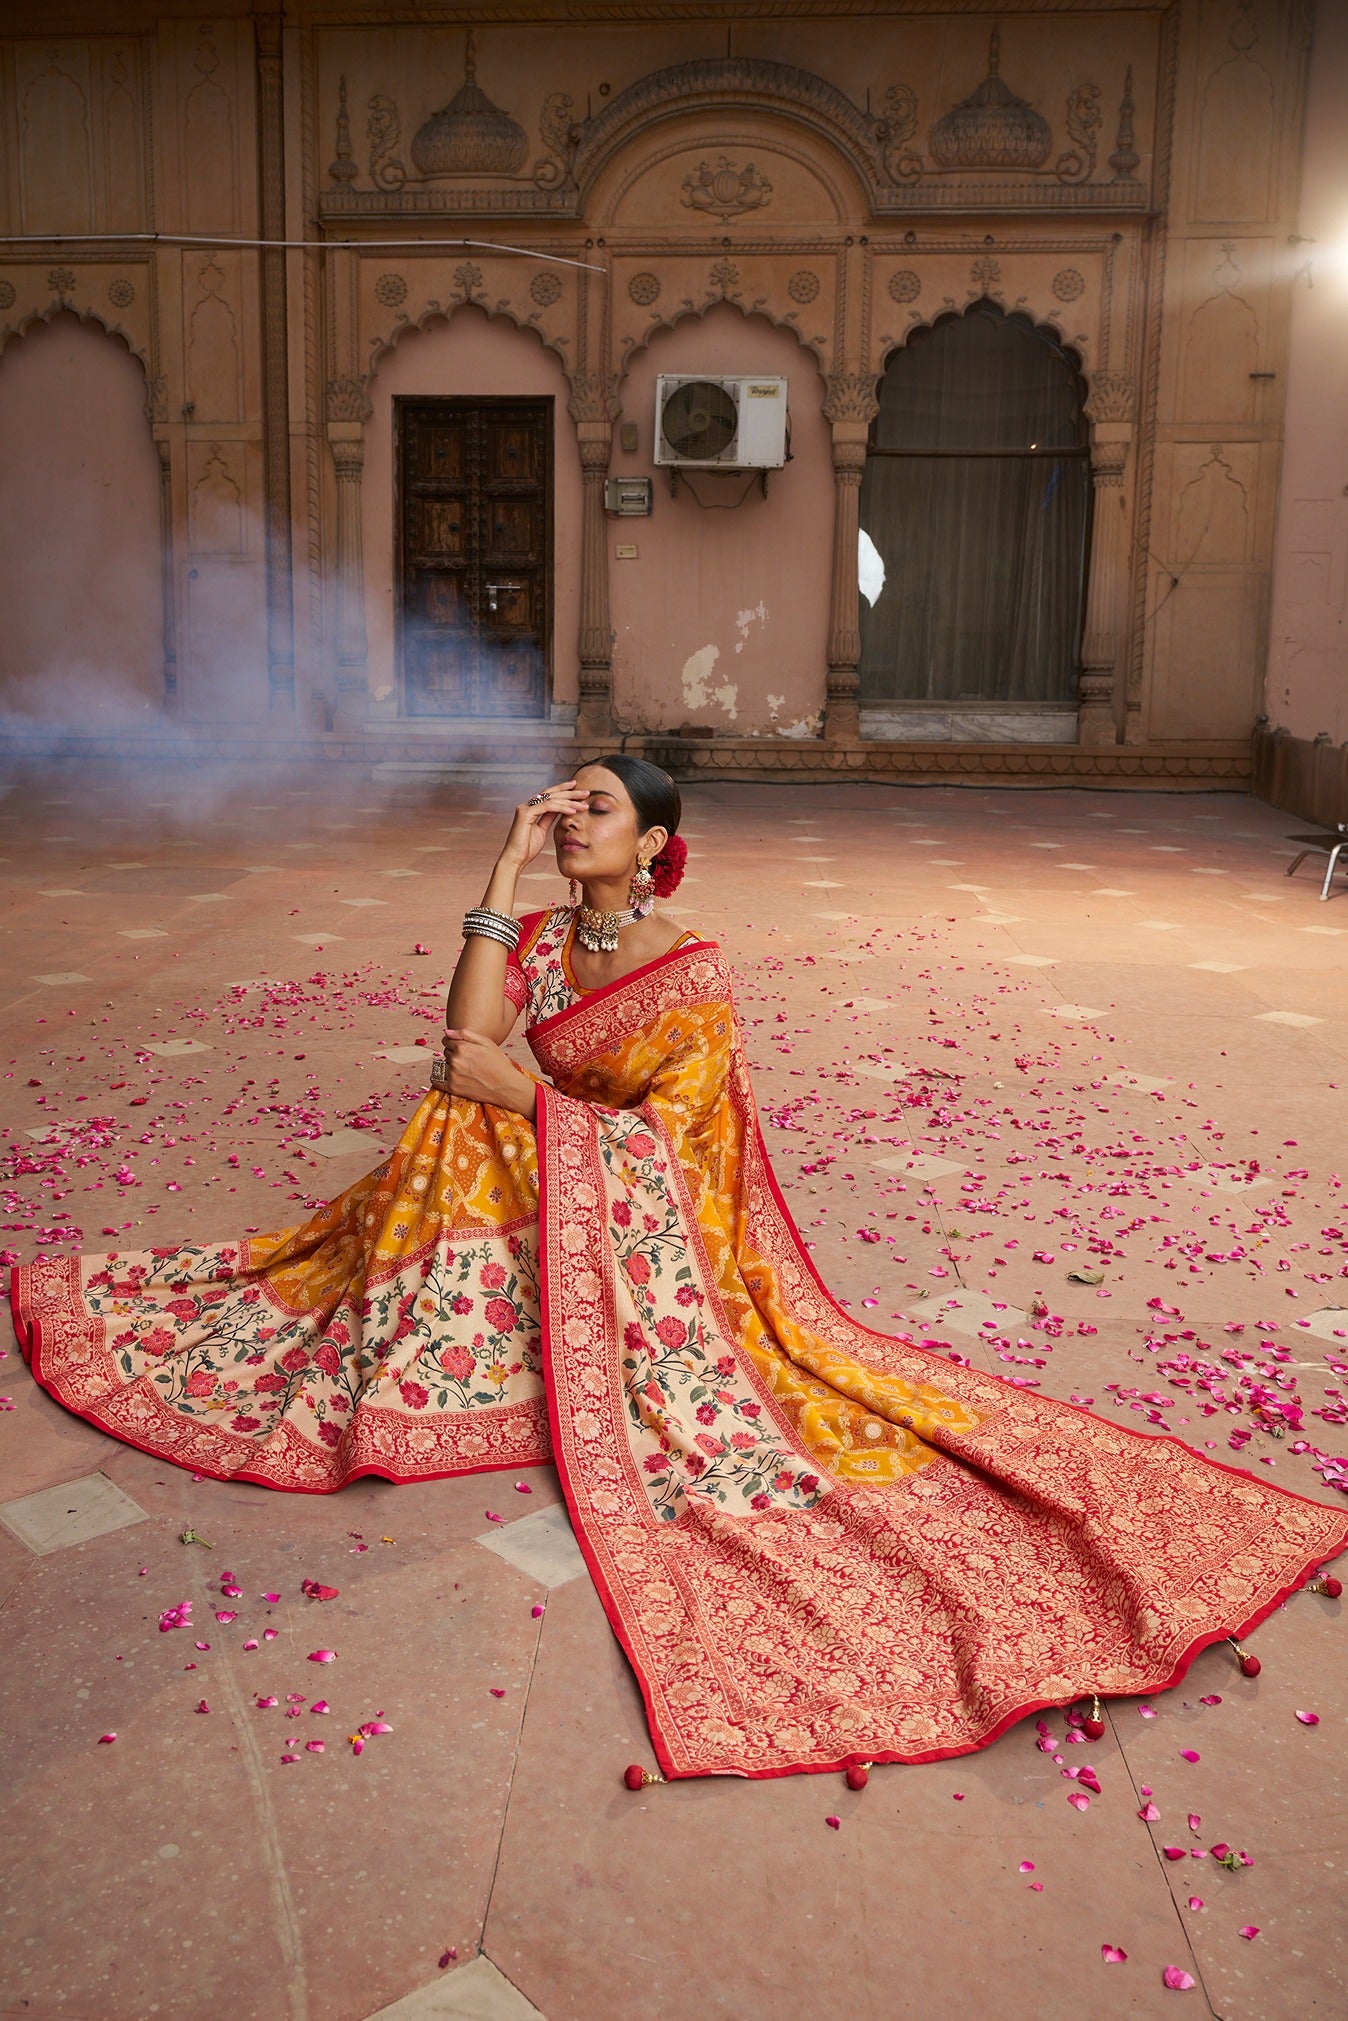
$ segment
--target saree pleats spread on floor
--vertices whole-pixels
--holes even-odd
[[[644,1694],[654,1747],[664,1773],[772,1775],[866,1761],[939,1759],[984,1745],[1025,1713],[1091,1693],[1136,1694],[1173,1684],[1199,1648],[1252,1627],[1348,1540],[1345,1516],[1196,1455],[1176,1439],[1135,1433],[857,1323],[829,1297],[807,1257],[774,1180],[758,1125],[725,959],[711,942],[688,944],[590,996],[533,994],[547,1013],[528,1032],[542,1072],[537,1120],[430,1092],[388,1159],[300,1227],[232,1244],[36,1262],[13,1273],[15,1327],[38,1380],[64,1404],[120,1439],[207,1475],[324,1493],[366,1472],[405,1482],[554,1459],[587,1565]]]

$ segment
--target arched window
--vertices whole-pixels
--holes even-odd
[[[872,555],[863,567],[861,701],[865,702],[1075,703],[1091,489],[1084,390],[1075,356],[1050,331],[983,298],[915,333],[888,361],[861,491],[861,527],[882,561],[885,580],[870,603],[881,573]]]

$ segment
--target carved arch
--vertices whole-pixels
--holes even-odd
[[[400,316],[389,331],[370,335],[368,361],[360,383],[368,394],[383,361],[411,331],[423,331],[437,323],[449,324],[457,313],[465,308],[477,309],[490,320],[506,320],[525,333],[535,336],[543,346],[554,353],[569,379],[574,369],[565,356],[566,336],[549,337],[532,316],[524,316],[503,300],[493,304],[472,295],[465,294],[437,306],[430,306],[415,316]]]
[[[901,335],[882,340],[874,368],[877,391],[891,361],[909,342],[916,332],[935,328],[937,324],[957,319],[977,309],[983,301],[990,301],[1007,319],[1018,318],[1028,323],[1034,332],[1059,346],[1070,361],[1081,383],[1084,412],[1089,388],[1098,373],[1091,370],[1080,346],[1069,338],[1052,312],[1039,312],[1024,296],[1008,307],[1000,292],[984,291],[958,306],[947,299],[928,314],[915,317]]]
[[[122,345],[141,367],[146,379],[146,418],[154,419],[152,408],[156,395],[157,382],[151,368],[151,360],[146,350],[136,344],[122,325],[112,321],[96,308],[83,308],[68,300],[56,300],[42,307],[25,312],[15,321],[0,324],[0,356],[12,337],[20,337],[36,324],[53,322],[60,314],[70,314],[81,323],[94,323],[106,335]]]
[[[844,93],[813,72],[763,57],[694,59],[650,73],[624,89],[582,129],[569,167],[571,177],[578,187],[582,211],[601,169],[638,133],[659,122],[696,115],[772,111],[794,118],[826,140],[852,164],[873,201],[887,184],[880,120],[855,105]]]
[[[623,353],[615,373],[616,390],[618,397],[633,362],[661,331],[671,330],[690,317],[702,319],[712,310],[725,306],[735,310],[746,320],[759,319],[788,332],[795,338],[802,352],[815,366],[821,379],[821,401],[826,383],[825,361],[810,341],[805,338],[796,324],[773,312],[766,302],[746,304],[727,295],[713,295],[700,304],[682,303],[668,317],[654,317],[638,339],[623,338]]]

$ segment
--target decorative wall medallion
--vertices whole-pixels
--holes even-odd
[[[561,281],[555,273],[545,270],[536,274],[531,281],[529,290],[531,298],[538,307],[548,307],[557,301],[563,292]]]
[[[648,307],[654,304],[660,294],[661,284],[657,276],[650,272],[642,272],[632,276],[628,284],[629,298],[640,307]]]
[[[720,156],[714,166],[702,161],[697,171],[686,178],[683,185],[683,205],[705,215],[715,216],[722,222],[767,205],[772,197],[772,184],[758,174],[752,161],[742,170],[735,168],[726,156]]]
[[[988,74],[976,90],[935,122],[929,136],[929,151],[940,167],[948,169],[979,168],[1037,169],[1045,162],[1052,146],[1052,132],[1048,122],[1025,101],[1013,94],[1000,76],[1000,31],[994,28],[990,37]]]
[[[1079,271],[1066,267],[1055,275],[1052,284],[1053,294],[1064,303],[1076,300],[1083,294],[1086,284],[1084,278]]]
[[[375,295],[379,302],[387,308],[398,308],[406,299],[408,291],[407,283],[402,276],[396,273],[387,273],[380,276],[375,285]]]
[[[63,296],[73,291],[76,284],[75,273],[65,265],[51,268],[47,277],[48,286],[56,293]]]
[[[16,290],[8,280],[0,280],[0,310],[7,310],[12,307],[16,299]]]
[[[788,292],[793,300],[799,304],[805,305],[814,301],[819,294],[821,285],[818,276],[810,270],[800,270],[792,275],[788,283]]]
[[[135,288],[128,280],[118,278],[110,283],[107,291],[110,302],[117,308],[128,308],[135,299]]]
[[[990,294],[1001,277],[1001,268],[999,263],[989,255],[984,255],[972,263],[970,273],[974,288],[981,293]]]
[[[888,292],[895,302],[903,304],[916,300],[921,291],[922,284],[919,274],[912,270],[899,270],[891,275],[888,284]]]
[[[414,136],[410,149],[415,166],[424,177],[515,175],[521,166],[529,144],[525,131],[510,115],[493,104],[476,83],[475,44],[471,29],[466,39],[464,84],[448,105],[427,119]]]

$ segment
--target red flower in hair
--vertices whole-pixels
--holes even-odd
[[[676,835],[670,838],[650,865],[656,895],[663,898],[671,896],[677,889],[682,879],[687,858],[687,847],[683,839]]]

